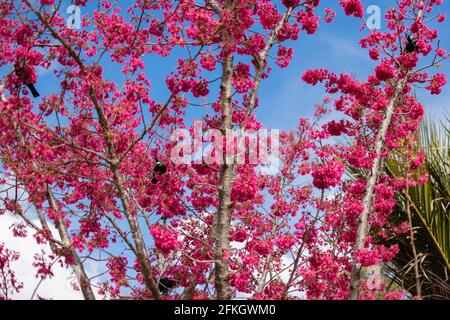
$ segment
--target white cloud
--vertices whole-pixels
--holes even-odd
[[[47,254],[51,253],[48,245],[38,245],[33,237],[33,231],[29,230],[27,238],[19,238],[13,237],[12,232],[9,228],[11,224],[21,222],[9,214],[0,217],[0,242],[4,242],[8,249],[16,251],[20,253],[20,259],[12,263],[12,267],[18,280],[24,284],[24,288],[18,293],[12,295],[12,299],[23,300],[29,300],[39,282],[35,276],[36,272],[32,265],[34,261],[34,255],[43,251]],[[82,293],[73,289],[71,283],[76,282],[76,278],[70,268],[62,268],[58,262],[53,265],[52,270],[54,277],[44,280],[40,285],[34,297],[36,300],[38,294],[41,298],[60,300],[74,300],[83,299]],[[86,272],[90,275],[98,274],[98,266],[93,263],[85,264]],[[52,234],[57,235],[56,230],[52,227]],[[38,224],[38,220],[33,222]]]
[[[23,283],[24,287],[20,292],[12,295],[12,299],[23,300],[29,300],[32,296],[34,291],[40,280],[35,277],[36,271],[32,265],[34,261],[34,256],[43,252],[47,255],[51,253],[48,244],[38,245],[33,236],[35,232],[32,228],[27,228],[28,234],[27,238],[22,238],[14,237],[10,228],[12,224],[24,222],[21,219],[10,214],[6,214],[0,217],[0,243],[4,242],[7,248],[20,253],[20,259],[12,263],[12,267],[18,281]],[[77,282],[74,274],[71,268],[61,267],[58,261],[52,267],[53,277],[49,279],[44,280],[39,286],[33,299],[37,299],[38,294],[41,298],[60,300],[72,300],[83,299],[81,291],[74,290],[71,284]],[[23,208],[28,208],[25,212],[34,225],[40,226],[37,216],[28,210],[32,210],[31,204],[27,201],[28,195],[20,186],[18,190],[19,198]],[[8,190],[16,184],[13,178],[4,174],[0,174],[0,179],[6,180],[6,184],[0,184],[0,198],[10,197],[14,194],[15,190]],[[100,264],[92,261],[86,261],[84,265],[87,275],[91,276],[100,274]],[[59,235],[55,227],[49,225],[52,234],[55,239],[59,240]],[[94,283],[95,284],[102,280],[100,276]],[[94,288],[94,294],[97,292]]]
[[[34,261],[34,255],[42,250],[48,254],[50,250],[47,245],[38,245],[32,236],[32,232],[29,232],[28,237],[24,238],[19,238],[13,237],[12,232],[9,228],[10,225],[20,221],[9,215],[1,216],[0,233],[0,241],[5,243],[8,249],[16,251],[20,253],[20,257],[18,261],[11,264],[18,280],[24,284],[24,288],[18,293],[12,295],[12,299],[29,300],[39,282],[35,275],[36,272],[32,265]],[[82,293],[76,291],[71,287],[71,283],[74,279],[74,276],[70,269],[61,268],[56,262],[52,269],[54,276],[50,279],[44,280],[39,287],[34,298],[38,295],[44,298],[65,300],[82,299]]]

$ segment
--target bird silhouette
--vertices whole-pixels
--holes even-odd
[[[154,167],[153,172],[151,183],[156,184],[160,181],[157,178],[158,175],[162,175],[166,173],[167,171],[167,166],[161,162],[158,158],[155,158],[156,164]]]
[[[37,90],[31,80],[30,73],[30,71],[25,67],[24,63],[15,62],[17,63],[14,66],[15,72],[17,76],[27,87],[30,91],[33,97],[36,98],[40,96],[39,92]]]
[[[177,282],[174,280],[167,278],[161,278],[158,285],[159,289],[159,290],[163,296],[164,295],[167,294],[169,291],[175,287]]]
[[[39,92],[36,89],[33,84],[26,84],[26,85],[32,94],[34,98],[36,98],[40,96]]]
[[[416,52],[418,51],[417,40],[412,37],[411,35],[407,35],[407,43],[405,48],[405,52],[407,53],[411,53]]]
[[[156,164],[154,168],[154,172],[160,174],[165,174],[167,171],[167,167],[158,159],[156,159]]]

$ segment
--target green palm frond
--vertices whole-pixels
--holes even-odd
[[[409,188],[408,194],[399,193],[395,217],[405,217],[408,196],[413,216],[413,227],[415,231],[415,245],[419,255],[420,267],[422,278],[422,290],[425,298],[433,299],[450,298],[450,167],[450,133],[448,120],[436,126],[432,120],[430,119],[423,122],[419,132],[418,149],[425,153],[425,169],[429,176],[428,182]],[[409,238],[402,236],[395,240],[399,241],[400,252],[393,262],[397,271],[396,277],[400,278],[405,289],[415,295],[415,280],[411,265],[414,258]],[[399,161],[391,159],[385,162],[387,173],[394,176],[400,176],[405,174],[406,170]]]
[[[415,246],[419,256],[421,279],[421,287],[424,298],[433,299],[450,299],[450,124],[450,118],[446,117],[444,121],[436,125],[431,118],[424,121],[419,131],[417,149],[425,153],[425,166],[417,175],[427,172],[429,177],[428,182],[408,188],[408,194],[401,192],[397,193],[397,204],[394,212],[391,216],[392,222],[401,222],[407,220],[406,207],[409,198],[415,236]],[[400,235],[388,242],[399,244],[399,254],[386,269],[388,276],[392,279],[412,296],[416,296],[416,286],[413,265],[414,257],[408,235]],[[402,162],[402,153],[385,160],[384,169],[388,175],[400,177],[406,175],[408,169]],[[359,177],[364,176],[367,172],[359,171],[349,171],[352,176]]]

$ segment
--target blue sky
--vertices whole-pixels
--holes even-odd
[[[302,82],[301,77],[304,71],[310,68],[328,68],[334,72],[347,72],[355,74],[359,79],[365,79],[377,63],[369,58],[366,50],[361,48],[358,43],[361,37],[367,34],[366,30],[360,32],[361,20],[345,16],[337,1],[322,0],[318,12],[323,12],[324,8],[331,7],[338,13],[333,23],[327,24],[322,22],[318,32],[312,36],[302,32],[299,40],[288,44],[295,49],[294,57],[288,68],[281,69],[274,64],[272,58],[272,71],[269,78],[263,81],[260,90],[260,106],[256,111],[258,120],[263,122],[265,127],[272,128],[286,129],[295,128],[300,117],[307,117],[311,115],[315,104],[321,102],[324,92],[322,86],[312,87]],[[145,59],[147,69],[150,75],[154,97],[167,98],[168,92],[164,84],[164,79],[168,72],[174,69],[174,59],[169,59],[152,57]],[[448,84],[440,96],[430,96],[427,90],[417,90],[418,97],[425,105],[428,114],[438,118],[448,109],[448,101],[450,97],[450,88]],[[449,19],[439,26],[441,46],[450,50],[450,36]],[[395,4],[395,0],[373,1],[364,0],[365,7],[374,4],[380,5],[382,15],[386,13],[386,8]],[[192,119],[203,113],[205,107],[189,107],[187,117]],[[450,1],[444,1],[444,5],[438,10],[450,15]],[[450,67],[447,62],[440,71],[449,74]],[[185,56],[185,51],[179,50],[180,55]],[[384,21],[382,21],[382,30],[385,26]],[[220,85],[216,82],[216,88]],[[366,18],[371,16],[367,13]]]
[[[377,63],[369,59],[367,51],[359,46],[359,39],[367,34],[366,30],[360,32],[361,20],[345,16],[337,0],[322,0],[317,12],[322,13],[325,8],[332,7],[337,13],[335,20],[330,25],[322,22],[317,34],[311,35],[302,32],[298,41],[288,43],[295,51],[294,56],[288,68],[281,69],[274,64],[274,59],[271,60],[272,71],[269,78],[263,81],[260,90],[260,106],[256,111],[258,120],[263,122],[265,127],[269,128],[286,129],[295,128],[299,118],[311,116],[315,103],[320,103],[324,95],[323,86],[312,87],[301,82],[301,76],[305,70],[312,68],[327,68],[334,72],[348,72],[354,74],[360,79],[365,79]],[[145,58],[146,71],[152,84],[151,93],[153,99],[162,103],[168,98],[169,94],[164,81],[167,74],[175,70],[176,60],[180,57],[186,57],[188,52],[184,49],[175,49],[169,58],[152,55]],[[425,105],[428,114],[438,118],[448,110],[448,101],[450,97],[449,84],[444,89],[442,94],[437,96],[430,96],[427,90],[417,90],[417,96]],[[38,88],[44,94],[55,90],[52,72],[42,72],[39,79]],[[108,63],[104,63],[105,76],[111,80],[121,83],[125,77],[120,71],[121,66]],[[450,49],[450,35],[449,20],[439,25],[441,47]],[[207,107],[191,107],[187,109],[187,123],[205,113]],[[365,7],[375,4],[380,5],[382,15],[386,13],[386,8],[395,4],[394,0],[375,1],[371,0],[364,0]],[[206,99],[209,103],[217,97],[219,83],[215,82],[210,88],[212,96]],[[86,8],[82,8],[82,15],[91,15],[97,6],[95,0]],[[450,1],[444,1],[444,5],[438,7],[440,12],[450,14]],[[61,8],[62,14],[68,16],[65,12],[65,2],[68,6],[72,1],[65,0]],[[450,67],[447,62],[439,72],[449,73]],[[118,2],[125,8],[133,1],[126,0]],[[217,72],[208,74],[209,80],[218,76]],[[272,57],[276,52],[276,46],[272,51]],[[4,68],[0,68],[0,73],[4,75]],[[381,29],[385,28],[384,20]],[[367,13],[366,18],[371,15]]]
[[[283,128],[287,127],[291,128],[295,126],[299,117],[310,116],[315,103],[320,103],[324,95],[322,86],[312,87],[302,82],[300,77],[303,72],[310,68],[328,68],[334,72],[343,72],[354,73],[360,79],[365,79],[377,64],[368,57],[367,51],[359,46],[358,42],[361,37],[367,34],[367,31],[360,31],[361,21],[352,17],[346,17],[343,13],[342,9],[335,5],[331,7],[337,12],[336,20],[330,24],[322,23],[318,32],[311,36],[303,34],[300,40],[292,45],[295,50],[295,54],[290,66],[286,69],[275,68],[271,76],[261,85],[261,108],[257,109],[258,117],[268,126]],[[420,100],[425,104],[427,112],[434,116],[438,116],[449,110],[450,86],[447,85],[440,96],[430,96],[427,90],[418,90],[417,93]],[[439,27],[442,48],[450,48],[450,36],[449,19]],[[364,1],[365,6],[379,3],[391,5],[396,2],[392,0],[376,1],[369,1]],[[450,16],[450,1],[445,1],[444,5],[439,8]],[[322,1],[321,8],[325,8],[338,1]],[[448,63],[439,72],[449,73],[450,67]],[[384,21],[381,28],[385,28]],[[385,11],[382,6],[382,15]]]

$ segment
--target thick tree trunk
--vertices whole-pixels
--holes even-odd
[[[368,222],[368,218],[372,207],[374,195],[374,190],[380,173],[382,160],[383,159],[382,154],[384,147],[384,143],[388,129],[390,125],[399,98],[406,84],[406,79],[400,79],[395,85],[394,93],[388,104],[385,114],[382,121],[380,129],[377,134],[375,144],[375,158],[373,162],[370,174],[367,180],[366,190],[363,200],[363,211],[360,216],[358,222],[356,240],[353,253],[355,258],[357,253],[364,248],[366,238],[370,227]],[[350,294],[350,299],[354,300],[358,299],[360,290],[361,271],[362,265],[355,261],[353,265],[351,273]]]

